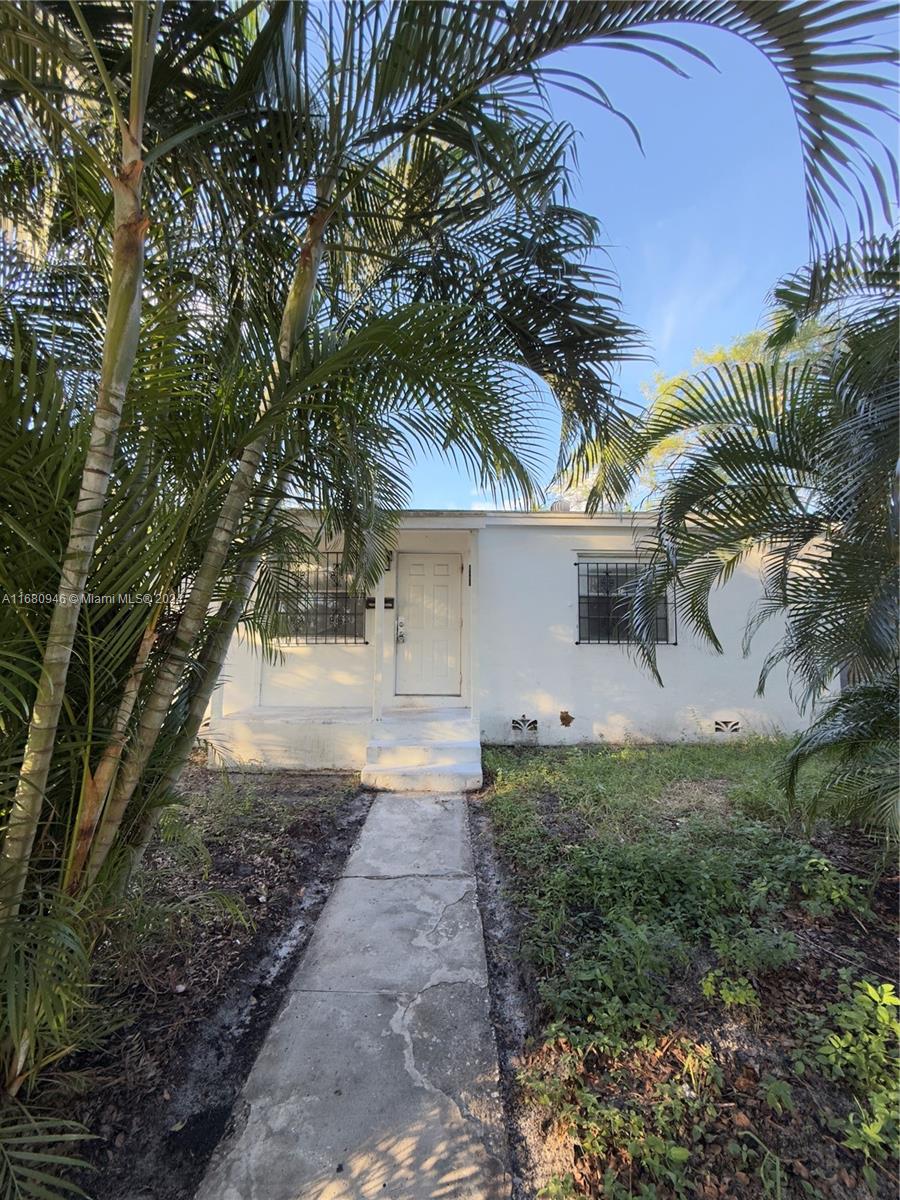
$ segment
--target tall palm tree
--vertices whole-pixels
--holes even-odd
[[[45,797],[79,616],[109,490],[122,414],[140,337],[145,241],[150,222],[142,201],[148,111],[154,67],[163,32],[170,41],[183,32],[188,14],[183,7],[138,0],[131,6],[92,6],[88,14],[73,0],[65,13],[41,4],[7,5],[0,13],[0,70],[10,101],[3,122],[12,137],[7,153],[15,166],[37,157],[55,182],[61,172],[74,172],[97,209],[110,208],[111,218],[103,222],[109,241],[107,301],[96,390],[81,477],[55,591],[58,595],[44,645],[41,670],[31,708],[30,730],[0,853],[0,912],[15,913],[24,887],[26,870]],[[13,188],[9,227],[26,213],[33,194]],[[196,127],[184,118],[188,107],[182,103],[176,116],[174,142],[183,141]]]
[[[794,102],[804,151],[811,226],[821,237],[832,225],[835,182],[862,205],[883,179],[852,108],[874,105],[889,52],[857,41],[881,10],[869,3],[801,3],[750,7],[738,2],[566,3],[523,7],[492,4],[288,5],[202,6],[137,0],[133,11],[119,5],[44,9],[41,5],[7,5],[0,37],[0,64],[27,136],[33,139],[35,124],[66,140],[70,159],[114,191],[122,187],[83,131],[105,113],[113,127],[126,131],[120,96],[130,95],[129,113],[142,120],[144,156],[136,125],[126,126],[133,156],[122,169],[136,186],[140,161],[154,164],[154,174],[176,180],[191,146],[199,147],[191,161],[217,175],[204,192],[209,205],[218,193],[246,217],[301,225],[294,275],[285,290],[262,398],[175,629],[149,683],[142,683],[129,743],[110,794],[105,837],[108,846],[148,764],[252,496],[266,468],[271,422],[289,403],[310,316],[318,310],[322,262],[340,260],[360,271],[355,239],[392,228],[367,200],[400,179],[430,146],[452,156],[474,176],[511,182],[522,153],[514,137],[535,125],[531,107],[554,78],[570,79],[541,62],[552,51],[586,41],[661,57],[692,48],[654,28],[659,22],[696,22],[730,30],[760,48],[780,71]],[[77,602],[53,620],[40,707],[34,710],[10,831],[4,843],[8,912],[18,904],[46,786],[79,608]],[[568,430],[577,436],[582,416],[593,427],[615,410],[615,396],[585,395],[584,378],[561,377],[545,373],[573,418]],[[96,535],[76,525],[71,550],[80,566],[69,582],[84,584]],[[539,204],[548,191],[537,139],[535,167],[540,185],[525,189],[523,204]],[[85,516],[99,520],[104,496],[98,491]],[[109,447],[118,418],[104,424],[105,408],[98,419]],[[130,319],[122,346],[131,354],[135,324]],[[581,80],[602,105],[610,104],[592,81]],[[421,234],[418,245],[428,247],[431,221]],[[119,370],[116,388],[129,377]]]
[[[67,133],[109,187],[113,202],[111,271],[103,353],[96,401],[80,485],[58,583],[59,595],[45,643],[42,669],[32,707],[31,734],[23,759],[18,785],[5,832],[0,865],[0,884],[6,909],[15,910],[22,891],[49,774],[80,605],[92,559],[111,472],[117,434],[140,331],[144,243],[148,222],[141,205],[142,150],[146,98],[159,26],[147,23],[147,5],[137,6],[131,31],[131,82],[126,113],[78,7],[73,12],[86,34],[86,50],[93,56],[119,138],[118,165],[114,171],[57,102],[44,102],[52,82],[62,82],[71,53],[59,23],[41,10],[17,12],[0,27],[0,37],[6,49],[10,27],[16,31],[13,58],[4,64],[6,74],[23,88],[22,97],[38,94],[41,115],[52,124],[52,134]],[[28,57],[39,60],[38,79],[27,77],[21,51],[27,33],[50,52]]]

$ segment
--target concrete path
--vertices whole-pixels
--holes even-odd
[[[376,799],[343,874],[324,909],[306,953],[289,988],[286,1004],[271,1028],[235,1110],[235,1131],[218,1149],[195,1200],[508,1200],[511,1190],[493,1030],[490,1022],[485,957],[463,796],[385,794]]]

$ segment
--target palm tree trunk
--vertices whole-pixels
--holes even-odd
[[[260,557],[256,556],[245,566],[237,583],[238,593],[222,605],[215,621],[215,627],[205,647],[200,662],[201,682],[192,696],[186,719],[181,728],[169,762],[160,780],[161,786],[168,790],[177,785],[194,745],[217,683],[236,629],[247,602],[260,562]]]
[[[139,140],[124,136],[121,168],[113,183],[114,225],[111,279],[98,395],[78,497],[60,577],[58,599],[53,611],[18,784],[0,854],[0,918],[15,914],[20,903],[43,804],[83,594],[88,577],[109,484],[124,401],[135,359],[139,335],[145,235],[149,224],[141,208],[141,180],[143,165]]]
[[[220,675],[239,620],[245,608],[262,560],[262,553],[254,552],[249,559],[238,567],[232,582],[232,596],[222,603],[213,621],[213,628],[197,660],[198,684],[189,704],[188,711],[169,756],[165,769],[154,785],[161,794],[176,788],[194,745]],[[130,872],[138,866],[149,843],[161,810],[158,806],[147,805],[143,810],[135,827]],[[282,466],[275,475],[273,494],[254,518],[246,539],[251,542],[263,530],[269,517],[280,501],[281,490],[289,472]]]
[[[169,757],[164,771],[154,785],[156,791],[164,793],[176,787],[189,758],[226,658],[236,628],[244,609],[260,563],[260,556],[255,556],[242,570],[237,582],[237,593],[222,605],[214,620],[214,627],[198,661],[200,682],[190,701],[188,712]],[[134,870],[139,864],[150,841],[161,811],[159,807],[148,804],[142,811],[134,829],[132,855],[129,869]]]
[[[70,891],[75,891],[90,850],[93,838],[115,777],[126,744],[128,727],[139,694],[144,672],[156,638],[159,615],[157,610],[145,629],[122,693],[113,726],[111,739],[105,747],[97,767],[92,774],[87,767],[84,791],[78,810],[62,886]]]
[[[160,667],[137,726],[132,749],[121,768],[114,791],[98,829],[88,861],[87,878],[91,883],[97,876],[112,847],[127,808],[145,770],[197,638],[208,615],[209,606],[251,491],[267,444],[268,434],[261,435],[246,447],[218,517],[166,659]],[[309,318],[323,251],[323,234],[330,216],[330,189],[320,196],[319,208],[311,218],[284,309],[279,335],[278,354],[282,373],[288,373],[292,354]],[[268,395],[261,403],[258,414],[260,420],[271,406]]]

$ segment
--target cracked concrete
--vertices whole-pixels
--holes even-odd
[[[369,816],[346,866],[345,876],[365,876],[377,878],[426,875],[443,877],[457,875],[473,878],[473,863],[464,804],[457,795],[389,794],[380,795],[370,811]],[[416,819],[410,823],[410,805],[415,805]]]
[[[275,1020],[235,1110],[232,1131],[219,1147],[195,1200],[508,1200],[511,1188],[494,1036],[490,1021],[485,958],[463,797],[386,795],[376,799],[357,844],[327,904],[289,990],[286,1006]]]

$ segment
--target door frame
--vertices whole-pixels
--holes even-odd
[[[428,550],[419,551],[398,549],[395,554],[396,564],[396,608],[392,625],[392,635],[394,648],[393,695],[397,700],[414,701],[421,697],[445,698],[449,700],[460,700],[464,694],[464,607],[463,588],[464,554],[457,550],[448,551]],[[458,574],[459,620],[458,626],[459,640],[458,659],[459,667],[458,690],[454,692],[398,692],[399,656],[397,652],[396,621],[400,614],[401,592],[401,560],[405,557],[415,557],[420,558],[425,556],[457,559],[460,569]]]

